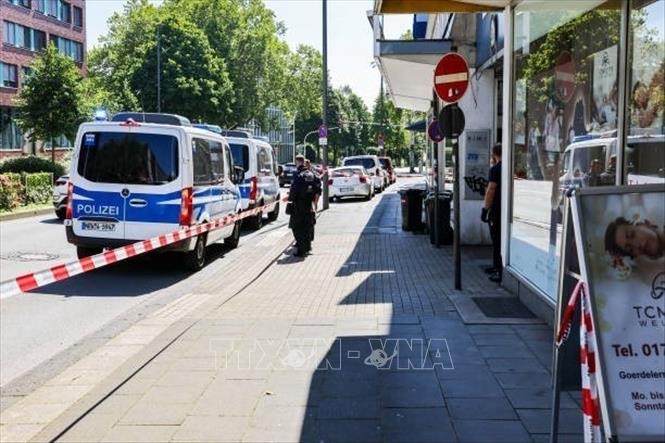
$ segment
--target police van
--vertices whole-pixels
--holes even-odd
[[[122,113],[113,117],[112,121],[84,123],[79,127],[72,162],[68,192],[69,196],[65,222],[68,241],[76,246],[79,258],[99,253],[105,248],[117,247],[172,232],[182,227],[205,223],[238,213],[241,209],[239,191],[237,185],[243,178],[243,172],[234,165],[229,145],[224,138],[210,131],[194,128],[186,118],[167,114]],[[234,224],[183,241],[167,248],[184,253],[184,265],[191,270],[201,269],[205,265],[206,246],[221,239],[231,248],[237,247],[240,234],[240,220]]]
[[[273,208],[267,207],[264,212],[243,220],[253,229],[260,229],[263,223],[263,216],[267,215],[269,221],[277,220],[279,213],[280,187],[279,182],[279,166],[276,161],[274,150],[270,144],[262,140],[251,138],[249,134],[234,130],[232,137],[230,133],[225,137],[231,148],[234,164],[242,168],[244,172],[244,180],[239,186],[241,197],[241,208],[246,210],[265,205],[276,203]]]

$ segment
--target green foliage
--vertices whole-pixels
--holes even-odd
[[[21,182],[21,175],[17,173],[4,173],[0,175],[0,210],[12,210],[19,206],[23,202],[22,198],[23,194],[23,186]]]
[[[51,173],[41,172],[43,173],[24,174],[24,200],[25,204],[42,204],[47,203],[50,201],[53,191],[53,174]]]
[[[42,55],[32,64],[33,73],[25,79],[17,99],[19,117],[18,122],[22,130],[28,133],[32,141],[43,140],[47,141],[64,134],[68,139],[73,139],[79,126],[86,118],[86,111],[84,106],[82,80],[77,67],[72,60],[65,56],[60,54],[53,44],[49,43]],[[54,152],[51,160],[55,163]]]
[[[0,163],[0,173],[35,173],[44,172],[51,173],[56,178],[66,174],[66,171],[64,166],[58,163],[53,163],[43,158],[36,156],[23,156],[21,157],[13,158]]]
[[[232,101],[231,86],[223,59],[217,57],[204,34],[195,24],[178,15],[162,16],[159,27],[161,46],[161,109],[166,112],[181,114],[198,121],[214,121],[226,124],[230,121],[230,105]],[[143,109],[157,110],[157,91],[155,85],[155,77],[157,70],[156,56],[148,56],[142,60],[130,78],[130,86],[136,91]],[[146,47],[147,55],[157,54],[157,41],[152,41]]]

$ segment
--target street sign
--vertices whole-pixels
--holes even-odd
[[[328,133],[328,129],[326,125],[321,125],[319,128],[319,137],[320,139],[325,138],[327,138]]]
[[[561,52],[556,61],[554,72],[555,89],[562,102],[567,103],[572,99],[575,89],[575,74],[576,68],[575,63],[570,53],[566,51]]]
[[[434,71],[434,88],[438,97],[445,102],[452,103],[459,101],[463,96],[468,88],[469,80],[469,71],[467,62],[463,57],[456,53],[447,53],[439,61]]]
[[[441,142],[444,138],[440,130],[438,121],[439,120],[435,119],[429,124],[427,133],[429,137],[432,142],[437,143]]]
[[[327,141],[327,137],[320,137],[319,140],[319,145],[327,145],[328,139]]]
[[[458,138],[464,130],[465,126],[465,117],[463,112],[457,104],[453,103],[444,107],[439,113],[438,120],[439,129],[443,137],[448,138]]]

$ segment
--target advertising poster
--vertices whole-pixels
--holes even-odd
[[[575,221],[580,263],[585,262],[584,273],[592,303],[594,327],[598,344],[597,354],[602,385],[600,400],[604,415],[612,424],[611,429],[620,441],[661,440],[665,432],[665,212],[663,204],[665,200],[665,186],[648,186],[616,188],[605,191],[583,191],[575,198],[577,206]]]
[[[464,196],[464,200],[483,200],[488,183],[488,176],[490,165],[490,134],[489,130],[469,130],[465,132],[465,146],[464,181],[466,186]]]

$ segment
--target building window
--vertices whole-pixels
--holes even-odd
[[[18,81],[17,66],[12,64],[0,63],[0,83],[3,87],[16,88],[18,87]]]
[[[68,23],[72,23],[72,15],[70,3],[60,0],[36,0],[36,10],[41,13],[55,18],[61,21]]]
[[[15,109],[10,107],[0,107],[0,149],[5,150],[21,150],[23,145],[23,139],[22,132],[16,122]]]
[[[58,4],[58,16],[57,18],[62,21],[67,23],[71,23],[71,7],[69,3],[61,1],[59,1]]]
[[[83,9],[75,6],[73,8],[73,24],[78,27],[83,27]]]
[[[68,39],[51,34],[51,42],[55,45],[58,50],[59,54],[65,55],[69,57],[73,60],[78,63],[83,63],[83,47],[82,43],[81,43]]]
[[[31,0],[5,0],[12,4],[17,6],[21,6],[26,8],[29,9],[31,8]]]
[[[570,186],[589,186],[614,185],[616,175],[616,141],[621,10],[620,3],[609,1],[593,2],[567,2],[565,8],[542,8],[541,1],[527,0],[515,6],[514,54],[514,85],[512,125],[513,193],[510,239],[510,266],[552,299],[556,297],[562,215],[563,191]]]
[[[44,32],[27,27],[12,22],[4,21],[4,42],[13,46],[33,51],[39,51],[45,48],[46,35]]]
[[[665,38],[663,32],[663,10],[665,10],[665,0],[659,0],[654,2],[632,2],[636,6],[630,13],[630,26],[629,68],[627,72],[629,77],[627,97],[628,110],[626,114],[627,126],[627,140],[624,155],[624,175],[626,184],[639,184],[665,181]]]

